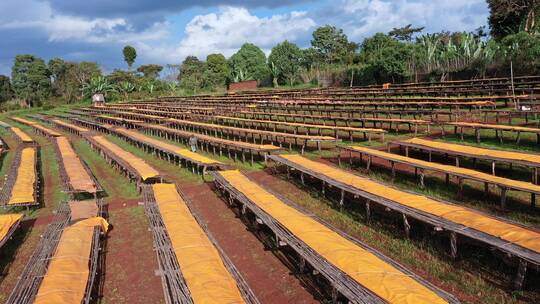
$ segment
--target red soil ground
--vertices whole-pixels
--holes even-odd
[[[195,212],[200,215],[207,225],[210,232],[216,239],[222,249],[238,269],[261,303],[318,303],[291,273],[289,269],[270,251],[265,250],[263,245],[247,228],[228,206],[211,190],[211,184],[180,184],[179,186],[191,202]]]
[[[103,303],[164,303],[161,281],[160,277],[154,274],[158,267],[156,256],[153,250],[152,234],[148,229],[148,223],[142,207],[137,204],[139,200],[110,200],[109,205],[109,222],[113,225],[113,229],[108,233],[105,257],[105,269],[103,291]]]

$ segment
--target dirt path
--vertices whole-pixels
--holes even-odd
[[[113,229],[108,233],[105,257],[105,268],[102,303],[164,303],[163,291],[160,277],[155,275],[155,271],[158,267],[156,256],[153,247],[152,235],[148,229],[148,223],[142,206],[137,205],[138,200],[125,201],[126,200],[109,200],[109,222],[113,224]]]
[[[318,303],[291,273],[289,269],[271,252],[264,249],[263,245],[246,227],[235,215],[231,209],[213,191],[210,184],[191,185],[187,184],[178,185],[190,200],[195,210],[205,221],[210,231],[226,254],[232,261],[262,303]]]

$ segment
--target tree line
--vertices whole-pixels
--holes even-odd
[[[286,40],[273,47],[268,58],[260,47],[247,42],[234,54],[228,58],[218,53],[208,55],[203,61],[195,56],[187,56],[182,63],[163,66],[155,64],[140,65],[136,70],[132,69],[137,57],[137,50],[128,45],[122,51],[128,70],[117,69],[105,76],[96,62],[69,62],[57,57],[47,61],[32,55],[16,55],[12,69],[11,78],[0,74],[0,103],[14,98],[39,106],[44,100],[56,99],[66,103],[82,100],[97,92],[106,94],[108,99],[142,98],[159,94],[188,94],[221,91],[230,83],[248,80],[257,80],[260,86],[296,86],[335,85],[346,86],[402,82],[407,81],[438,81],[503,76],[509,76],[511,65],[515,75],[540,74],[540,0],[487,0],[490,13],[488,21],[489,31],[483,26],[472,32],[449,32],[423,33],[424,28],[411,25],[393,29],[386,33],[378,33],[358,43],[349,40],[342,29],[327,25],[315,29],[308,48],[301,48],[294,43]],[[165,71],[167,76],[161,75]]]

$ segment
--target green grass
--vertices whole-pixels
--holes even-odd
[[[58,163],[54,149],[51,142],[46,138],[33,132],[31,127],[10,120],[9,123],[14,126],[18,127],[30,135],[40,145],[41,172],[43,192],[40,194],[43,202],[43,205],[41,209],[33,208],[26,214],[27,218],[34,218],[44,212],[49,213],[61,203],[66,201],[69,199],[69,195],[62,190],[62,183],[60,176]],[[20,207],[7,208],[8,212],[20,212],[26,210],[26,208]]]
[[[193,174],[191,170],[186,168],[180,167],[169,162],[165,160],[162,160],[152,155],[145,152],[144,151],[113,135],[107,135],[106,138],[126,151],[127,151],[142,159],[150,165],[154,167],[159,171],[166,175],[174,176],[186,182],[200,183],[204,182],[201,176],[196,174]]]
[[[110,197],[112,198],[133,199],[139,197],[139,195],[135,184],[129,182],[126,178],[122,176],[105,161],[98,153],[94,151],[86,141],[82,139],[77,139],[72,141],[74,148],[81,159],[85,161],[91,171],[96,177],[101,186]]]
[[[526,292],[522,295],[527,298],[519,300],[499,286],[495,282],[500,281],[499,277],[503,276],[507,280],[511,280],[507,273],[502,273],[495,265],[488,266],[484,265],[483,256],[479,256],[473,253],[472,256],[452,262],[446,253],[448,245],[428,234],[413,235],[412,239],[405,238],[401,229],[396,229],[401,223],[376,217],[367,223],[364,213],[356,208],[347,208],[342,211],[335,209],[336,204],[311,187],[301,185],[295,181],[291,181],[303,191],[295,190],[284,181],[278,185],[272,186],[273,190],[300,205],[350,235],[354,236],[393,259],[402,263],[423,277],[428,278],[454,293],[458,292],[464,303],[523,303],[539,296],[534,293],[530,294]]]
[[[518,133],[508,131],[504,132],[503,140],[502,144],[498,139],[495,138],[495,130],[484,130],[480,131],[481,137],[481,141],[478,145],[472,131],[465,131],[463,142],[460,138],[459,131],[457,135],[453,133],[453,127],[446,127],[446,136],[441,138],[450,142],[470,144],[477,145],[482,147],[500,149],[505,149],[530,152],[540,152],[540,145],[536,141],[536,134],[528,133],[522,133],[519,145],[516,142],[516,134]]]
[[[227,154],[224,150],[223,156],[219,156],[219,152],[215,154],[205,152],[198,148],[197,153],[205,156],[223,163],[227,165],[236,167],[239,169],[247,171],[254,171],[261,170],[265,168],[264,162],[258,161],[254,161],[253,167],[247,159],[250,157],[246,156],[246,162],[242,162],[240,152],[239,155],[239,160],[235,161],[234,162],[234,158],[229,158],[225,155]],[[147,133],[143,133],[144,135],[161,141],[167,143],[183,148],[189,149],[191,148],[187,145],[161,137],[152,135]],[[230,156],[234,155],[232,151]]]

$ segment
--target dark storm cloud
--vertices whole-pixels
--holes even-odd
[[[212,7],[228,5],[235,6],[240,6],[250,8],[258,8],[262,7],[269,8],[274,8],[291,5],[295,5],[307,2],[313,2],[313,0],[299,0],[295,1],[287,0],[275,0],[271,1],[251,0],[246,1],[234,0],[226,0],[222,1],[210,0],[189,0],[185,1],[171,0],[147,1],[149,0],[102,0],[84,1],[62,0],[49,0],[53,9],[59,12],[81,16],[98,17],[136,15],[152,15],[157,12],[161,13],[166,12],[172,13],[177,12],[194,7]],[[159,14],[153,15],[158,16]]]

